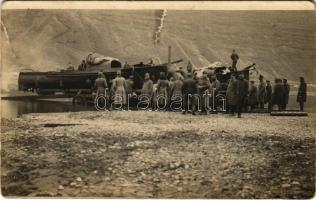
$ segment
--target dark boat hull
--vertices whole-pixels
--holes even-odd
[[[94,89],[94,83],[97,76],[98,72],[74,71],[65,71],[63,72],[20,72],[18,82],[19,90],[24,91],[29,91],[36,92],[39,94],[51,94],[57,92],[63,92],[67,94],[77,93],[79,91],[87,93],[91,93]],[[143,67],[138,67],[121,69],[122,75],[123,77],[127,78],[131,75],[135,76],[134,77],[134,90],[138,90],[141,89],[145,73],[149,73],[156,78],[158,78],[161,71],[167,73],[167,66],[145,66]],[[111,72],[103,72],[109,85],[111,86],[111,80],[114,79],[116,75],[116,70]]]

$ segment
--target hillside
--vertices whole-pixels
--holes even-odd
[[[3,90],[16,88],[17,72],[23,68],[30,68],[42,71],[64,68],[69,61],[76,65],[91,52],[97,52],[109,56],[119,58],[122,62],[135,63],[142,61],[147,62],[149,58],[154,58],[155,62],[163,62],[167,60],[167,45],[173,45],[173,59],[183,58],[186,62],[181,65],[186,66],[187,60],[191,60],[195,67],[201,67],[217,61],[230,63],[230,53],[233,48],[237,49],[240,56],[239,68],[255,62],[263,75],[270,79],[277,77],[287,78],[291,81],[297,81],[299,76],[305,76],[309,83],[315,83],[316,70],[315,65],[315,27],[313,23],[315,16],[314,11],[165,11],[134,11],[94,10],[4,10],[1,15],[3,22],[1,27],[2,35],[2,66]],[[163,20],[159,43],[155,44],[155,35]],[[166,18],[160,20],[164,13]]]

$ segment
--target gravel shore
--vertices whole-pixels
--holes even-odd
[[[183,115],[179,113],[130,111],[131,112],[86,112],[35,114],[28,114],[18,118],[9,119],[1,118],[1,187],[3,196],[52,196],[75,197],[121,197],[144,198],[312,198],[315,190],[315,114],[311,114],[307,117],[273,117],[266,114],[244,114],[242,119],[222,114],[202,116]]]

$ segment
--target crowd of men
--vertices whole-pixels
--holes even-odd
[[[217,79],[215,74],[210,75],[205,71],[201,77],[197,77],[190,61],[185,72],[181,68],[180,73],[176,73],[168,79],[165,73],[161,72],[158,81],[154,82],[149,73],[145,74],[141,92],[141,96],[140,100],[147,100],[149,109],[166,108],[164,109],[178,108],[178,110],[182,110],[183,114],[190,112],[194,115],[198,112],[201,114],[207,114],[210,107],[215,109],[211,110],[214,112],[219,104],[219,100],[215,98],[215,101],[208,101],[204,98],[216,97],[221,87],[221,83]],[[242,73],[232,73],[228,83],[225,95],[225,106],[226,112],[241,117],[242,111],[253,111],[256,109],[264,109],[266,104],[270,112],[276,105],[279,111],[286,110],[289,100],[290,86],[285,79],[275,79],[273,88],[269,80],[265,80],[261,74],[257,86],[254,81],[247,81]],[[118,70],[116,78],[112,80],[112,86],[109,88],[110,94],[113,98],[114,104],[125,106],[127,103],[127,98],[133,94],[133,75],[126,80]],[[297,97],[297,101],[300,105],[300,110],[304,111],[304,103],[306,100],[306,84],[303,77],[300,77],[300,84]],[[95,82],[97,90],[97,96],[105,93],[108,86],[103,73],[100,72]],[[230,71],[237,71],[236,67],[238,56],[234,49],[231,58],[233,63]]]

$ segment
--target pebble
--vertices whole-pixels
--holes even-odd
[[[99,172],[96,170],[92,173],[97,174]]]
[[[75,182],[71,182],[70,185],[71,186],[76,186],[77,184]]]
[[[293,181],[292,184],[293,185],[299,185],[301,184],[297,181]]]
[[[63,190],[65,188],[61,185],[59,185],[58,189],[61,190]]]
[[[77,176],[76,181],[81,182],[82,182],[82,180],[79,176],[78,178]]]
[[[289,184],[282,184],[282,188],[287,188],[292,186]]]

